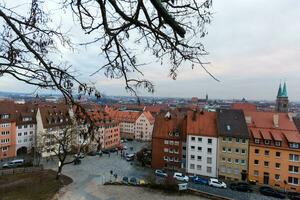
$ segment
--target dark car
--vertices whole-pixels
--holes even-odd
[[[135,177],[131,177],[133,178],[130,178],[129,183],[133,185],[137,185],[138,183],[137,179]]]
[[[260,192],[260,193],[266,196],[270,196],[282,199],[286,198],[285,197],[285,195],[281,193],[277,190],[274,189],[266,186],[262,186],[262,188],[261,186],[259,190]]]
[[[79,157],[76,157],[74,160],[74,165],[78,165],[81,164],[81,161]]]
[[[288,197],[292,200],[300,200],[300,193],[296,192],[288,192]]]
[[[113,148],[108,151],[112,153],[113,153],[117,151],[116,148]]]
[[[243,192],[250,192],[254,191],[252,190],[250,185],[247,183],[241,182],[237,182],[239,183],[231,183],[229,186],[229,187],[231,190],[235,190]]]
[[[111,153],[107,150],[102,150],[102,153],[104,154],[108,154]]]
[[[129,178],[125,176],[124,178],[123,176],[122,183],[127,184],[128,184],[129,180]]]
[[[97,152],[95,151],[91,151],[86,154],[89,156],[96,156],[97,154]]]
[[[201,184],[208,185],[208,179],[197,176],[194,176],[191,178],[192,182],[193,182],[197,184]]]

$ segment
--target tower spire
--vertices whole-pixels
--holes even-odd
[[[280,97],[282,94],[282,89],[281,84],[280,82],[278,90],[277,97]]]
[[[287,93],[286,82],[284,82],[283,89],[281,95],[281,96],[286,97],[288,97]]]

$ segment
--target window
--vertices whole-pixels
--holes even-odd
[[[169,141],[168,140],[164,140],[164,144],[169,144]]]
[[[227,162],[230,163],[232,162],[230,157],[229,159],[228,157]]]
[[[300,167],[296,166],[289,165],[289,173],[299,173],[299,168]]]
[[[240,139],[238,138],[236,138],[236,142],[239,143]]]
[[[259,160],[254,160],[254,164],[257,165],[259,164]]]
[[[280,152],[276,152],[276,157],[280,157],[281,155],[281,153]]]
[[[207,148],[207,153],[210,154],[212,153],[212,148]]]
[[[255,137],[255,142],[254,140],[255,144],[259,144],[260,142],[260,140],[256,138]]]
[[[24,132],[24,136],[28,135],[27,134],[27,132]]]
[[[191,137],[191,140],[194,141],[195,141],[195,137]]]
[[[28,126],[29,125],[24,125],[24,128],[27,128]]]
[[[223,147],[222,150],[222,152],[226,152],[226,147]]]
[[[231,148],[229,148],[227,149],[228,153],[231,153]]]
[[[212,144],[212,139],[208,139],[208,144]]]
[[[246,163],[247,162],[243,159],[241,159],[241,165],[245,165]]]
[[[27,142],[27,139],[24,139],[24,143]]]
[[[281,147],[279,146],[281,146],[281,142],[279,141],[275,141],[275,146]]]
[[[230,174],[232,173],[232,169],[231,168],[227,168],[227,173]]]
[[[226,160],[226,158],[224,157],[222,157],[222,162],[225,162]]]
[[[229,125],[226,126],[227,131],[230,131],[231,130],[231,126]]]
[[[242,143],[245,144],[246,143],[246,139],[242,139]]]
[[[34,127],[33,126],[33,124],[30,124],[30,128]]]
[[[30,135],[34,134],[33,133],[33,131],[30,131]]]
[[[190,164],[190,169],[195,169],[195,164]]]
[[[168,152],[168,148],[164,148],[164,151],[165,153]]]
[[[197,165],[197,170],[201,170],[202,168],[202,166],[201,165]]]
[[[8,147],[2,147],[2,151],[4,152],[8,151]]]
[[[198,151],[202,151],[202,147],[198,147]]]
[[[258,170],[254,170],[253,174],[254,176],[258,176],[259,175],[259,171]]]
[[[179,141],[175,141],[174,144],[174,145],[178,146],[179,145]]]
[[[270,140],[264,140],[264,144],[269,145],[270,144]]]
[[[191,155],[190,157],[192,161],[193,160],[195,159],[195,155]]]
[[[289,154],[289,161],[298,162],[299,160],[299,155],[293,154]]]
[[[265,156],[269,156],[269,150],[265,150],[264,154]]]
[[[202,160],[202,156],[197,156],[197,160],[200,161]]]
[[[264,167],[269,167],[269,162],[268,161],[264,161]]]
[[[207,157],[207,163],[210,164],[212,163],[212,158],[211,157]]]
[[[222,139],[223,142],[226,142],[226,138],[224,136]]]
[[[297,143],[289,143],[289,147],[295,149],[299,148],[299,144]]]
[[[232,138],[230,136],[228,139],[229,142],[232,142]]]
[[[22,133],[18,133],[18,136],[22,136]]]
[[[244,149],[242,149],[241,152],[241,154],[246,154],[246,150]]]
[[[238,175],[239,173],[239,169],[237,168],[234,169],[234,174]]]
[[[168,161],[168,157],[166,156],[164,156],[164,160],[167,161]]]
[[[280,175],[279,174],[275,174],[274,178],[276,179],[274,180],[280,180]]]
[[[235,153],[239,153],[239,149],[237,147],[235,150]]]
[[[202,138],[200,136],[198,139],[198,142],[202,142]]]
[[[191,150],[195,150],[195,146],[191,146]]]
[[[255,149],[255,154],[259,154],[259,149]]]
[[[239,164],[239,159],[235,159],[235,164]]]
[[[291,184],[298,185],[299,183],[299,179],[294,177],[288,177],[288,183]]]
[[[212,167],[209,167],[208,165],[207,169],[207,173],[211,173],[212,171]]]
[[[226,173],[226,169],[225,166],[221,166],[220,169],[221,167],[221,172],[224,173]]]
[[[21,129],[22,127],[22,125],[18,125],[18,129]]]

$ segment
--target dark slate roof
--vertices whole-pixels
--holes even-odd
[[[242,110],[226,109],[218,109],[217,112],[217,127],[219,136],[233,137],[244,138],[249,138],[249,135],[248,130],[243,111]]]
[[[299,132],[300,132],[300,117],[296,117],[294,118],[293,119],[294,123],[296,126]]]

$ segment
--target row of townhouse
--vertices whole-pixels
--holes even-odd
[[[151,113],[150,111],[144,111],[146,110],[141,111],[129,110],[115,110],[109,109],[109,110],[106,108],[111,117],[115,120],[119,121],[121,137],[127,139],[134,139],[142,141],[151,141],[152,137],[153,128],[155,119]]]
[[[199,175],[210,177],[218,177],[222,179],[234,181],[246,181],[250,180],[255,181],[259,184],[266,184],[271,186],[294,191],[299,191],[300,187],[300,173],[299,169],[300,165],[300,135],[294,123],[290,114],[286,113],[248,111],[244,111],[240,109],[220,109],[216,112],[188,111],[184,113],[172,112],[162,113],[157,116],[154,127],[152,142],[152,167],[180,171],[190,174]]]
[[[35,147],[42,157],[54,156],[59,147],[57,140],[62,136],[63,132],[71,127],[73,118],[74,114],[73,109],[69,109],[65,104],[59,103],[33,103],[17,104],[12,101],[0,101],[0,159],[14,157],[31,152]],[[105,111],[94,105],[93,109],[89,109],[87,113],[91,118],[96,128],[94,136],[95,140],[83,140],[82,135],[77,134],[72,138],[71,147],[75,148],[85,142],[88,151],[92,150],[107,149],[117,147],[120,143],[120,133],[119,122],[111,118]],[[82,124],[76,123],[75,129],[88,131],[87,130],[88,123]]]

